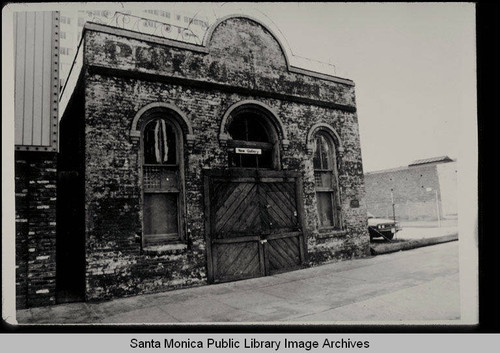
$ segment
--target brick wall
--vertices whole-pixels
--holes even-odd
[[[457,198],[458,194],[458,188],[457,179],[458,175],[457,162],[452,162],[450,163],[445,163],[437,165],[437,171],[439,180],[440,188],[440,193],[442,205],[442,213],[443,217],[454,217],[458,216],[458,202]]]
[[[55,250],[56,228],[56,197],[57,163],[55,153],[26,152],[15,152],[15,186],[16,208],[16,302],[18,309],[29,307],[55,304]]]
[[[366,201],[368,211],[379,217],[387,217],[392,218],[392,212],[391,189],[393,190],[394,201],[396,210],[396,218],[406,220],[437,219],[436,200],[435,190],[438,194],[438,207],[440,207],[441,197],[440,184],[436,164],[432,164],[399,168],[391,170],[365,173]]]
[[[263,27],[248,19],[230,19],[217,27],[205,53],[90,30],[86,32],[85,61],[87,65],[84,79],[85,93],[85,153],[86,281],[87,300],[101,299],[203,284],[207,283],[202,174],[203,169],[227,168],[227,153],[220,145],[218,137],[222,116],[231,105],[242,100],[257,100],[272,108],[283,122],[290,141],[289,149],[281,151],[281,168],[287,170],[300,170],[303,176],[306,230],[311,265],[369,254],[369,240],[367,231],[362,168],[357,117],[353,109],[336,109],[324,101],[354,108],[355,103],[353,86],[289,72],[279,44]],[[129,138],[133,117],[142,107],[155,102],[165,102],[175,106],[186,115],[191,122],[196,141],[192,148],[185,148],[185,190],[186,200],[187,248],[158,254],[142,254],[140,242],[142,210],[139,156],[139,142]],[[343,142],[345,150],[340,158],[339,181],[342,198],[342,211],[347,232],[339,234],[320,234],[318,230],[312,158],[306,151],[306,137],[310,128],[317,122],[328,123],[336,130]],[[317,102],[313,104],[280,96],[276,92]],[[216,87],[191,84],[201,81],[222,84]],[[173,78],[189,79],[190,84],[182,84],[189,81],[172,81]],[[359,208],[351,201],[361,201]]]

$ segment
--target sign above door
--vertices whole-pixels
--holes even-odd
[[[240,154],[247,154],[256,155],[260,155],[262,154],[262,150],[261,149],[249,148],[235,148],[235,153]]]

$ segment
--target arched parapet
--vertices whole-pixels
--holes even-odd
[[[231,105],[224,114],[221,122],[219,134],[219,142],[224,147],[231,138],[227,131],[227,129],[231,122],[233,117],[241,111],[245,109],[252,109],[260,112],[266,116],[273,125],[278,135],[283,150],[287,150],[289,145],[288,136],[284,125],[282,121],[273,109],[267,105],[259,101],[253,100],[243,100]]]
[[[265,21],[265,18],[262,13],[250,10],[252,9],[247,9],[247,11],[252,14],[241,14],[243,13],[234,14],[234,13],[226,15],[220,18],[213,24],[210,27],[205,34],[203,40],[203,46],[208,47],[215,31],[220,24],[228,20],[236,18],[241,18],[249,20],[254,22],[263,27],[274,39],[278,44],[280,48],[284,58],[285,62],[287,68],[290,69],[290,58],[293,54],[290,47],[287,42],[286,39],[277,27],[273,24],[271,20]]]
[[[161,102],[154,102],[142,107],[135,115],[133,119],[130,134],[131,139],[135,141],[139,140],[141,135],[140,124],[141,121],[159,113],[169,113],[179,124],[184,132],[186,142],[188,147],[192,147],[195,141],[195,137],[191,123],[187,116],[179,108],[172,104]]]
[[[343,153],[344,149],[342,141],[339,135],[331,125],[324,123],[317,123],[312,126],[309,130],[306,143],[307,147],[307,153],[312,154],[314,150],[314,135],[320,130],[325,132],[329,134],[334,142],[337,150],[339,154]]]

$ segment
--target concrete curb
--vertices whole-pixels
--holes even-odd
[[[458,233],[452,233],[444,236],[429,238],[410,240],[403,242],[380,244],[371,244],[370,248],[372,255],[377,255],[390,253],[400,251],[409,250],[421,247],[433,245],[458,240]]]

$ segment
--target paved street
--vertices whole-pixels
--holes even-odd
[[[363,259],[340,262],[272,276],[241,281],[121,299],[98,303],[77,303],[18,311],[18,323],[123,323],[244,322],[343,323],[371,323],[375,322],[398,323],[404,322],[419,323],[434,323],[450,320],[458,320],[460,315],[458,241]]]

